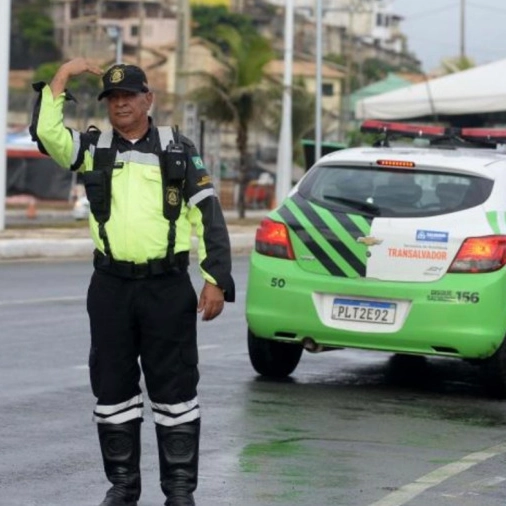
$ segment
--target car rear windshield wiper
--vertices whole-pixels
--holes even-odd
[[[351,199],[344,197],[340,197],[332,195],[323,195],[324,199],[330,200],[336,202],[344,204],[354,209],[365,212],[371,215],[376,216],[381,215],[381,211],[378,206],[368,202],[360,200]]]

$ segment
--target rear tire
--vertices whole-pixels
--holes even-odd
[[[276,378],[283,378],[289,376],[296,368],[300,360],[303,349],[301,345],[274,341],[273,340],[260,338],[256,336],[248,329],[248,348],[250,361],[254,369],[261,375]]]
[[[481,366],[483,377],[487,390],[495,397],[502,399],[506,397],[506,338],[501,345],[491,357],[482,361]]]

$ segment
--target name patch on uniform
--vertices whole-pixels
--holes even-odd
[[[205,169],[205,165],[201,157],[199,156],[194,156],[193,158],[192,156],[192,161],[196,168],[199,169]]]

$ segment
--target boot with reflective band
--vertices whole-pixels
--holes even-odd
[[[99,506],[136,506],[141,492],[140,463],[140,428],[141,420],[139,419],[120,424],[98,424],[98,431],[105,472],[108,479],[113,485],[107,492],[105,498]]]
[[[156,423],[156,428],[160,465],[160,475],[161,487],[166,497],[165,506],[195,506],[193,493],[197,487],[198,475],[199,444],[200,430],[200,419],[192,422],[178,425],[173,427],[167,427]]]

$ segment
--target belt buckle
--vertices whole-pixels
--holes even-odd
[[[147,263],[141,264],[132,263],[132,275],[134,279],[142,279],[147,277],[149,273],[149,267]]]

